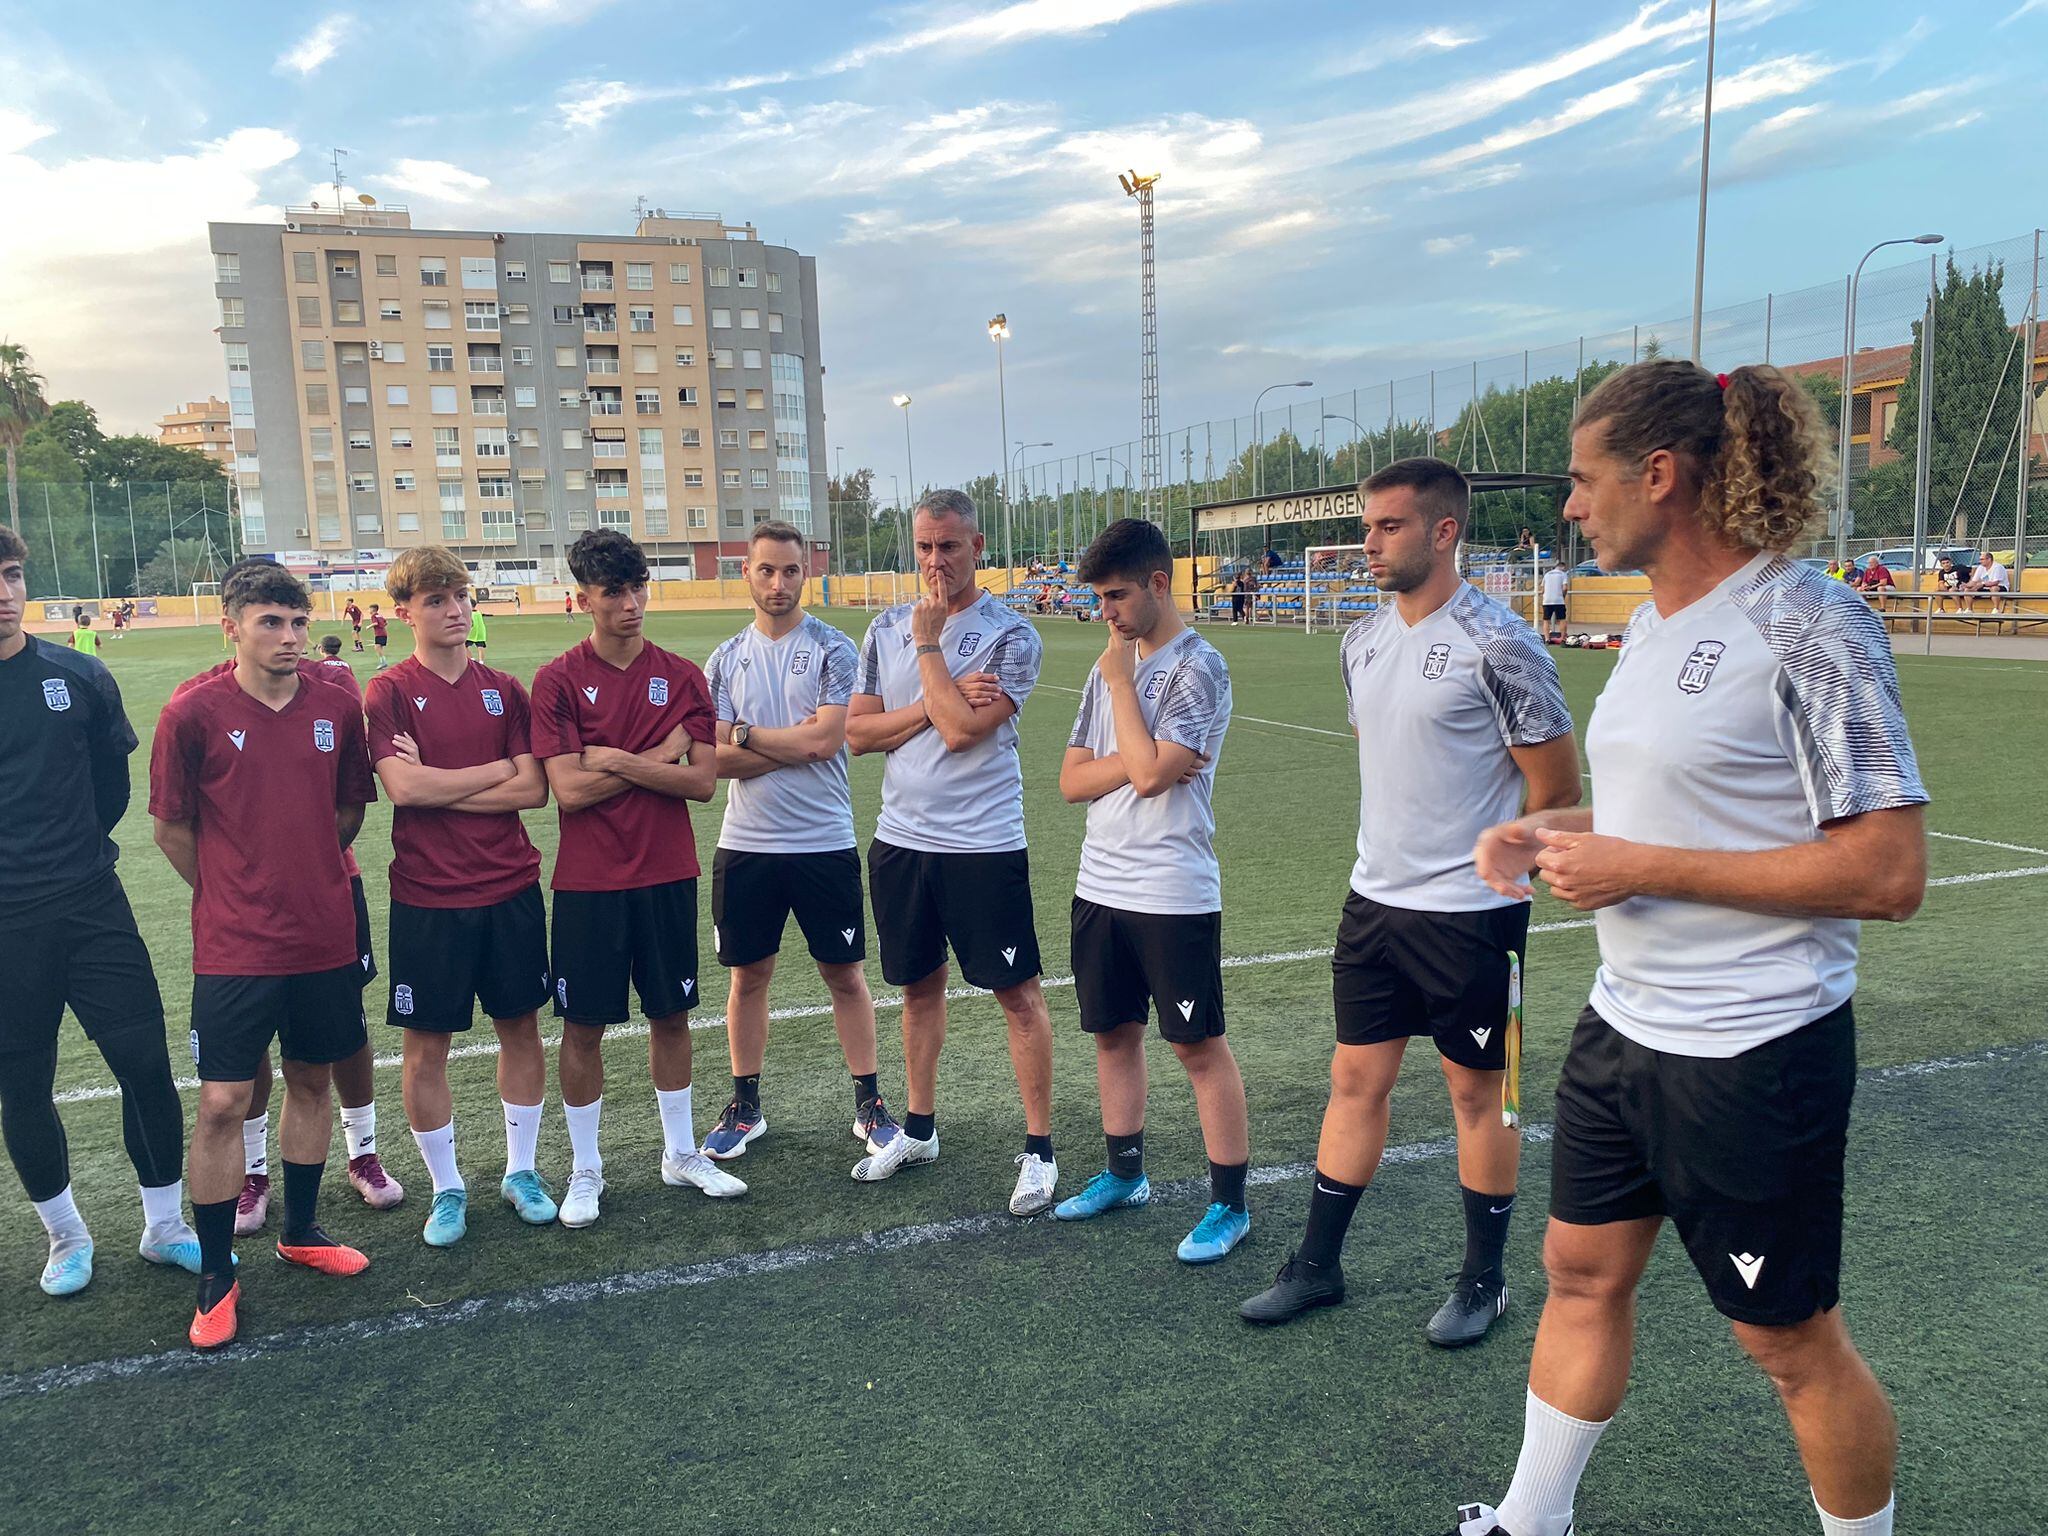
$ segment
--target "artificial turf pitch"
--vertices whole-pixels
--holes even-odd
[[[983,997],[955,1002],[939,1092],[942,1161],[871,1187],[852,1182],[851,1096],[816,976],[792,925],[772,1005],[815,1012],[775,1023],[762,1087],[771,1130],[735,1167],[752,1193],[723,1203],[663,1186],[644,1038],[623,1031],[608,1047],[605,1216],[590,1230],[526,1229],[493,1197],[503,1148],[487,1028],[453,1069],[470,1236],[448,1252],[418,1241],[430,1185],[404,1127],[395,1067],[379,1069],[380,1146],[408,1202],[372,1214],[345,1188],[337,1130],[322,1220],[374,1259],[366,1276],[342,1282],[279,1266],[246,1238],[242,1346],[196,1362],[182,1344],[191,1281],[134,1257],[139,1213],[104,1064],[68,1023],[59,1078],[79,1198],[98,1243],[97,1277],[81,1297],[52,1302],[34,1289],[43,1238],[21,1199],[0,1235],[0,1276],[13,1300],[0,1336],[0,1529],[499,1530],[751,1527],[771,1531],[1443,1532],[1459,1498],[1499,1496],[1514,1465],[1527,1359],[1541,1300],[1540,1233],[1549,1149],[1532,1135],[1509,1264],[1514,1308],[1482,1347],[1444,1355],[1420,1337],[1462,1248],[1448,1103],[1428,1048],[1413,1049],[1395,1098],[1393,1155],[1361,1208],[1346,1257],[1350,1304],[1281,1330],[1252,1332],[1233,1314],[1298,1237],[1331,1044],[1326,956],[1351,861],[1357,788],[1333,638],[1222,628],[1237,710],[1216,781],[1231,1033],[1252,1099],[1254,1233],[1235,1256],[1200,1271],[1176,1263],[1171,1247],[1200,1212],[1202,1151],[1185,1083],[1169,1052],[1155,1050],[1147,1163],[1174,1199],[1077,1227],[1002,1215],[1022,1132],[998,1011]],[[1934,890],[1911,924],[1867,927],[1858,1008],[1863,1070],[1853,1131],[1844,1313],[1896,1402],[1902,1425],[1901,1530],[2031,1531],[2048,1401],[2048,1250],[2030,1144],[2048,1127],[2048,1049],[2038,1017],[2048,821],[2037,787],[2048,748],[2048,664],[1906,658],[1899,669],[1932,804]],[[1587,1535],[1812,1530],[1803,1476],[1767,1383],[1739,1354],[1671,1238],[1645,1281],[1632,1394],[1589,1471],[1578,1508]],[[174,683],[222,655],[214,633],[173,629],[103,645],[142,740],[121,871],[163,980],[174,1069],[189,1076],[186,894],[149,842],[142,790],[151,724]],[[1047,977],[1067,976],[1066,918],[1083,819],[1056,794],[1057,764],[1101,629],[1047,621],[1043,681],[1023,717],[1027,813]],[[1595,964],[1591,929],[1559,925],[1531,942],[1525,1108],[1545,1124],[1559,1055]],[[1092,1061],[1068,988],[1051,989],[1062,1193],[1101,1165]],[[490,660],[524,677],[582,633],[558,616],[492,620]],[[655,615],[651,636],[700,662],[744,614]],[[382,957],[389,807],[375,806],[359,841]],[[724,1036],[696,1030],[699,1132],[727,1096]],[[1565,687],[1582,728],[1610,659],[1560,652]],[[901,1108],[900,1013],[879,1012],[884,1092]],[[539,1163],[559,1190],[569,1151],[553,1085]],[[864,842],[877,809],[880,763],[854,760],[855,806]],[[723,1011],[702,899],[705,1017]],[[380,982],[369,995],[373,1044],[394,1055]],[[694,812],[704,859],[716,840],[717,802]],[[1539,894],[1538,929],[1579,917]],[[551,860],[553,809],[527,817]],[[827,612],[857,636],[866,616]]]

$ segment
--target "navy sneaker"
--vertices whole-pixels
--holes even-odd
[[[705,1155],[720,1161],[737,1159],[744,1153],[748,1145],[766,1131],[767,1125],[759,1104],[742,1105],[736,1098],[728,1103],[713,1130],[706,1138],[702,1148]]]

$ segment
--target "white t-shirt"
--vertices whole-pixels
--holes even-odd
[[[1739,851],[1784,847],[1818,840],[1822,823],[1927,801],[1901,707],[1893,656],[1880,620],[1851,589],[1804,565],[1763,553],[1685,609],[1661,619],[1650,602],[1637,609],[1587,732],[1596,831],[1657,846]],[[1618,1031],[1645,1047],[1695,1057],[1732,1057],[1797,1029],[1839,1007],[1854,991],[1859,925],[1855,920],[1770,916],[1699,903],[1639,896],[1596,913],[1601,958],[1591,1006]]]
[[[1382,904],[1424,911],[1477,911],[1512,905],[1479,880],[1471,854],[1480,831],[1520,814],[1524,780],[1508,749],[1550,741],[1571,731],[1572,722],[1550,652],[1525,620],[1463,582],[1450,600],[1415,626],[1406,625],[1392,600],[1347,629],[1341,651],[1350,722],[1358,732],[1361,793],[1357,854],[1351,890]]]
[[[1554,566],[1544,574],[1542,588],[1542,600],[1545,605],[1554,606],[1566,603],[1567,577],[1563,568]]]
[[[931,852],[1001,852],[1026,848],[1017,724],[1015,715],[964,752],[950,753],[936,728],[924,729],[887,757],[876,837],[895,846]],[[1030,621],[984,591],[973,605],[948,617],[941,636],[942,659],[953,678],[979,672],[994,673],[1020,715],[1035,684],[1042,660],[1042,641]],[[885,711],[923,702],[923,690],[910,624],[912,603],[886,610],[872,622],[861,649],[857,692],[881,697]]]
[[[1214,851],[1213,781],[1232,707],[1230,677],[1222,655],[1190,628],[1135,666],[1136,693],[1146,728],[1156,741],[1177,743],[1210,759],[1193,778],[1147,800],[1128,784],[1089,803],[1075,894],[1084,900],[1123,910],[1159,914],[1203,914],[1222,910],[1220,870]],[[1118,753],[1112,701],[1097,666],[1087,678],[1069,744],[1103,757]]]
[[[2007,569],[2000,563],[1995,561],[1988,566],[1979,565],[1973,573],[1973,578],[1983,584],[2005,586],[2009,585],[2009,575]]]
[[[776,728],[798,725],[823,707],[848,705],[855,680],[858,656],[848,635],[810,614],[779,640],[771,640],[752,623],[714,650],[706,666],[707,683],[718,721]],[[728,781],[726,807],[717,846],[738,851],[802,853],[838,851],[856,846],[845,748],[831,758],[810,764],[787,764],[757,778]]]

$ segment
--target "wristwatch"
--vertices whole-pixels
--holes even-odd
[[[743,720],[735,723],[731,734],[732,744],[743,749],[747,747],[751,733],[751,725]]]

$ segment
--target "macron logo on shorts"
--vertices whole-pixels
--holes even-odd
[[[1473,1029],[1468,1031],[1482,1050],[1488,1045],[1493,1030],[1491,1026],[1481,1029]]]
[[[1176,1005],[1184,1021],[1190,1021],[1194,1006],[1193,1000],[1180,1000]]]
[[[1008,947],[1001,950],[1006,963],[1014,963],[1015,958],[1017,951],[1015,947]]]
[[[843,929],[842,936],[846,943],[850,945],[853,943],[857,929]]]
[[[683,982],[683,989],[686,995],[690,995],[694,992],[695,978],[686,978]]]
[[[1731,1259],[1748,1289],[1754,1290],[1765,1260],[1764,1256],[1745,1253],[1738,1255],[1730,1253]]]

